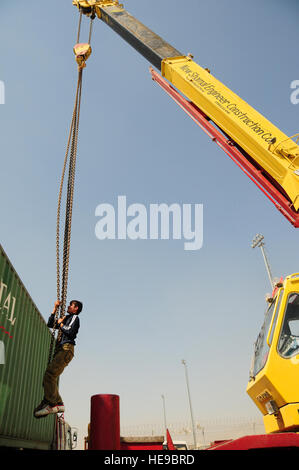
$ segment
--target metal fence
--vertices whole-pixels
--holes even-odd
[[[257,417],[253,418],[244,418],[240,417],[234,418],[228,417],[211,420],[196,420],[196,436],[197,448],[203,448],[207,446],[212,442],[219,440],[234,439],[248,435],[261,434],[265,433],[264,425],[262,419]],[[126,437],[133,436],[165,435],[165,429],[163,423],[142,424],[121,426],[121,435]],[[187,422],[168,423],[167,426],[173,441],[186,441],[189,448],[193,448],[193,439],[192,426],[191,421]]]

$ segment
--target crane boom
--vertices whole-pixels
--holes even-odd
[[[154,66],[161,71],[162,61],[167,58],[182,56],[183,54],[177,50],[126,11],[121,4],[117,1],[104,0],[100,1],[88,0],[90,1],[73,0],[73,4],[82,9],[83,13],[90,14],[93,6],[97,17],[102,20],[142,55]]]
[[[192,57],[181,53],[127,12],[117,0],[73,0],[73,4],[79,8],[83,13],[88,15],[95,14],[131,45],[161,72],[162,76],[184,95],[207,119],[212,121],[231,142],[238,147],[243,159],[253,167],[261,176],[264,181],[264,187],[271,188],[273,193],[278,191],[277,205],[283,214],[292,214],[287,217],[295,227],[299,227],[299,148],[297,144],[299,140],[299,134],[289,137],[262,115],[212,75],[209,70],[202,67],[193,61]]]

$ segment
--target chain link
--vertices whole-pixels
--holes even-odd
[[[79,121],[81,104],[83,68],[78,68],[78,77],[75,101],[70,129],[68,137],[67,145],[62,172],[59,190],[57,209],[56,232],[56,265],[57,281],[56,285],[57,295],[57,299],[60,300],[60,307],[55,312],[54,323],[51,336],[51,340],[48,360],[48,364],[50,363],[53,355],[54,343],[56,348],[60,341],[61,337],[61,330],[58,331],[57,338],[55,342],[55,333],[58,317],[62,318],[65,314],[68,284],[69,266],[71,238],[71,232],[75,176],[77,153],[79,126]],[[60,232],[61,204],[67,164],[69,161],[67,190],[65,210],[65,220],[61,280],[60,277]],[[78,25],[77,44],[80,39],[80,35],[82,15],[82,11],[80,11],[79,26]],[[92,15],[90,24],[89,37],[89,45],[91,40],[93,19],[96,15]]]

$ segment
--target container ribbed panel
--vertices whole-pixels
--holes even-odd
[[[42,380],[47,364],[51,337],[50,332],[45,322],[0,244],[0,446],[4,445],[21,447],[50,449],[53,441],[55,422],[55,414],[39,420],[33,417],[33,409],[38,405],[43,396]]]

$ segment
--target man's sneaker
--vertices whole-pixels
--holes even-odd
[[[49,404],[44,398],[39,405],[35,408],[34,412],[34,416],[37,418],[39,418],[47,416],[47,414],[41,414],[40,411],[44,409]]]
[[[43,408],[47,403],[48,405],[48,403],[44,398],[39,405],[35,408],[34,413],[39,410]]]
[[[53,413],[53,407],[49,404],[45,404],[41,409],[37,410],[34,412],[34,416],[37,418],[44,417],[52,413]]]
[[[63,403],[61,402],[57,404],[52,407],[52,413],[61,413],[65,411],[65,408]]]
[[[40,418],[48,416],[50,414],[61,413],[65,411],[64,403],[60,402],[58,404],[54,405],[45,400],[42,400],[42,401],[34,411],[34,415],[36,418]]]

